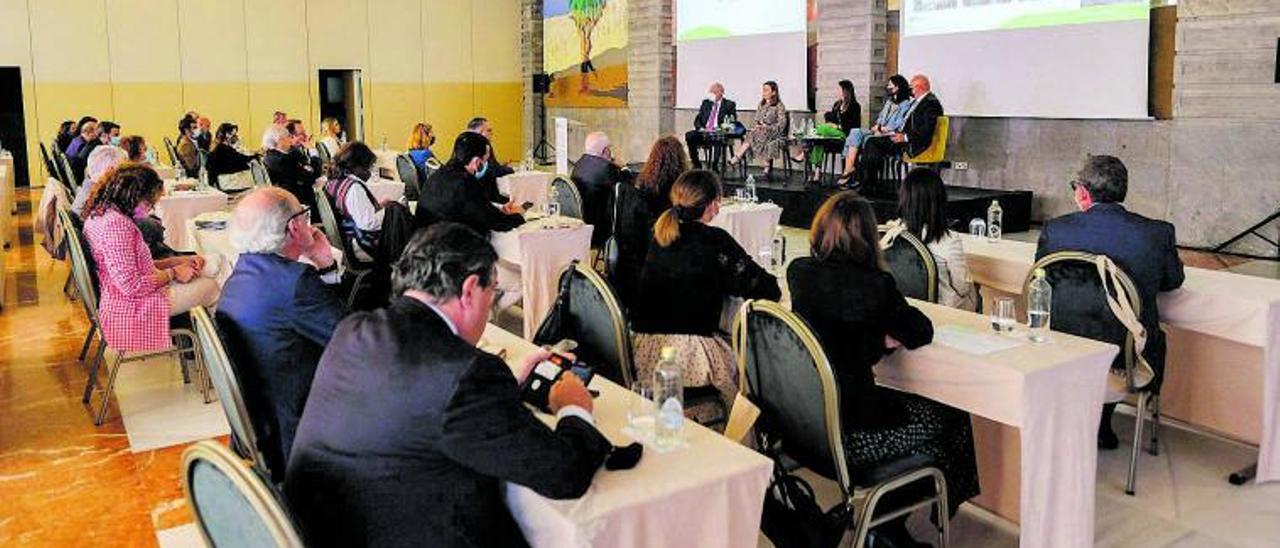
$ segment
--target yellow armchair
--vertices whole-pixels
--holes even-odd
[[[918,155],[913,157],[909,156],[904,157],[905,162],[911,164],[936,164],[944,161],[945,157],[947,140],[949,136],[949,118],[946,116],[938,116],[937,123],[934,134],[929,147]]]

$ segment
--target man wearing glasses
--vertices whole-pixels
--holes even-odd
[[[216,316],[229,354],[240,375],[240,385],[268,468],[276,482],[282,481],[294,436],[320,355],[345,311],[336,289],[342,276],[324,232],[310,224],[309,211],[290,193],[275,186],[251,191],[237,204],[230,223],[230,243],[240,254],[233,272],[225,284]]]

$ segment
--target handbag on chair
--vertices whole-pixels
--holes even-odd
[[[547,316],[543,320],[533,338],[534,345],[552,345],[563,339],[567,327],[566,323],[569,315],[571,275],[562,275],[559,282],[556,300]],[[570,265],[570,269],[576,268],[578,260],[573,260]]]

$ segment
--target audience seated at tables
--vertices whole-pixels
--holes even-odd
[[[491,145],[488,170],[485,178],[482,182],[486,198],[492,203],[505,204],[509,201],[508,197],[500,193],[497,184],[497,179],[514,173],[514,169],[499,161],[492,149],[493,131],[491,123],[486,118],[478,117],[471,120],[467,126],[467,131],[479,134],[485,138]]]
[[[1127,195],[1128,172],[1122,161],[1113,156],[1097,155],[1088,158],[1071,185],[1076,203],[1081,210],[1046,222],[1040,235],[1036,255],[1037,259],[1054,252],[1068,250],[1080,251],[1107,256],[1131,277],[1140,295],[1141,307],[1140,321],[1146,331],[1146,343],[1142,355],[1155,371],[1156,388],[1162,382],[1166,355],[1165,333],[1160,329],[1157,293],[1178,289],[1184,281],[1183,266],[1177,252],[1174,226],[1167,222],[1152,219],[1127,211],[1122,204]],[[1111,425],[1115,404],[1105,405],[1097,440],[1100,448],[1111,449],[1118,447],[1119,441]]]
[[[81,118],[77,126],[77,132],[64,149],[63,153],[70,159],[79,155],[81,148],[98,138],[98,120],[91,116],[86,116]]]
[[[272,129],[277,128],[284,129],[288,121],[288,117],[286,113],[281,111],[275,111],[273,114],[272,122],[264,132],[262,139],[262,146],[263,152],[275,148],[275,140],[272,136]]]
[[[74,120],[65,120],[60,124],[58,132],[53,141],[56,150],[65,152],[72,141],[78,135],[79,127]]]
[[[919,155],[929,148],[932,143],[937,124],[937,119],[944,114],[944,109],[936,95],[932,93],[929,79],[924,74],[917,74],[910,79],[910,86],[913,99],[904,116],[902,129],[888,134],[886,139],[868,139],[863,142],[863,161],[859,163],[865,174],[858,180],[863,183],[872,179],[871,172],[875,171],[885,158],[907,154],[913,156]]]
[[[393,201],[379,201],[368,188],[367,182],[372,178],[377,157],[367,145],[358,140],[343,146],[333,157],[325,185],[325,192],[333,204],[345,237],[350,239],[357,256],[363,261],[370,261],[388,266],[397,259],[414,231],[414,221],[412,215],[404,205]]]
[[[121,139],[119,145],[127,154],[127,161],[138,163],[150,163],[149,152],[149,148],[144,138],[139,135],[130,135]]]
[[[483,186],[490,166],[491,148],[487,139],[478,133],[468,131],[459,135],[455,141],[451,160],[440,169],[435,171],[423,186],[415,215],[420,228],[442,221],[461,223],[482,234],[487,234],[492,231],[508,231],[523,224],[523,209],[519,204],[509,203],[497,208]]]
[[[199,149],[207,152],[211,150],[213,137],[211,129],[211,120],[203,116],[196,116],[196,128],[193,134],[194,140]]]
[[[654,227],[654,235],[641,271],[638,295],[631,317],[634,330],[634,360],[638,379],[651,378],[664,347],[674,347],[685,370],[685,382],[688,387],[713,386],[719,391],[727,407],[731,405],[738,390],[736,363],[728,343],[720,334],[721,315],[729,297],[776,300],[782,295],[776,278],[767,272],[724,230],[707,224],[719,211],[721,188],[719,178],[711,171],[693,170],[682,175],[673,186],[671,194],[672,207],[661,213]]]
[[[640,274],[653,236],[653,226],[660,214],[671,207],[670,198],[671,189],[680,175],[689,170],[690,161],[684,148],[676,137],[668,135],[654,142],[643,168],[633,184],[621,184],[616,210],[618,232],[615,236],[617,247],[617,261],[610,274],[610,281],[623,306],[628,309],[635,306]]]
[[[353,314],[339,324],[317,368],[292,449],[284,491],[309,546],[394,546],[424,544],[447,546],[518,546],[526,543],[503,501],[507,482],[522,485],[548,498],[565,499],[583,496],[612,446],[593,426],[591,395],[574,375],[566,375],[551,389],[550,408],[559,420],[553,430],[522,404],[518,382],[550,352],[541,349],[525,358],[516,375],[501,358],[477,349],[496,295],[496,253],[485,235],[453,223],[440,223],[416,235],[394,268],[395,299],[388,308]]]
[[[585,138],[584,153],[578,160],[571,173],[571,179],[581,196],[584,222],[593,227],[591,242],[592,248],[601,248],[611,235],[613,195],[615,184],[630,182],[630,173],[618,164],[608,137],[604,132],[592,132]]]
[[[425,173],[429,172],[428,160],[435,157],[430,147],[434,145],[436,140],[431,124],[421,122],[415,124],[407,144],[407,154],[414,163],[419,173]]]
[[[299,202],[311,209],[313,222],[319,222],[318,212],[315,211],[315,203],[313,187],[319,175],[306,157],[292,152],[294,145],[294,137],[285,127],[274,127],[269,130],[264,143],[268,148],[263,156],[263,162],[273,185],[283,188],[298,198]]]
[[[892,276],[884,270],[875,217],[870,203],[849,190],[829,197],[816,214],[810,233],[811,256],[795,259],[787,270],[793,310],[807,322],[819,339],[836,375],[841,399],[843,442],[851,468],[860,468],[917,454],[928,454],[946,478],[948,502],[952,516],[961,503],[979,494],[979,487],[969,414],[919,396],[880,387],[875,382],[872,367],[897,345],[914,349],[929,343],[933,336],[933,325],[923,313],[909,305],[897,289]],[[896,545],[913,546],[902,519],[878,530],[905,541]]]
[[[88,152],[85,156],[98,146],[105,145],[110,145],[119,146],[121,138],[121,126],[115,122],[109,121],[104,121],[99,124],[99,136],[97,142],[89,143],[87,148]]]
[[[335,289],[342,277],[324,232],[310,224],[306,210],[293,195],[277,187],[253,190],[238,202],[230,223],[230,241],[239,254],[235,268],[224,285],[216,314],[227,348],[236,368],[263,455],[274,482],[282,482],[293,440],[319,359],[335,328],[345,312]]]
[[[780,99],[777,82],[767,81],[762,86],[762,96],[744,139],[729,162],[733,166],[744,160],[746,154],[753,150],[765,159],[766,167],[764,173],[766,179],[771,178],[774,159],[785,153],[789,121],[787,109]]]
[[[170,348],[169,318],[183,313],[197,306],[212,306],[218,299],[219,287],[213,279],[201,276],[206,260],[199,256],[183,256],[157,260],[153,258],[133,218],[150,210],[164,193],[163,183],[153,168],[144,164],[125,163],[108,172],[96,186],[85,207],[84,236],[91,249],[100,282],[99,311],[100,328],[109,347],[118,351],[155,351]]]
[[[969,276],[966,256],[961,240],[950,228],[946,205],[947,199],[945,186],[938,172],[919,166],[908,173],[898,191],[898,213],[900,218],[886,224],[890,230],[906,230],[925,244],[936,262],[938,281],[938,303],[949,307],[972,311],[976,310],[977,295]]]
[[[71,206],[71,211],[82,218],[84,217],[84,208],[94,187],[102,178],[106,174],[118,165],[128,161],[127,154],[124,149],[112,146],[98,148],[89,156],[85,177],[74,197]]]
[[[321,137],[317,144],[323,144],[331,155],[336,154],[341,147],[346,143],[342,136],[342,129],[341,125],[336,118],[330,117],[326,117],[321,122]]]
[[[215,135],[212,149],[208,156],[206,167],[210,183],[221,189],[220,176],[244,172],[250,169],[249,163],[255,156],[241,153],[236,147],[239,143],[238,126],[232,123],[225,122],[220,124]]]
[[[700,149],[707,147],[703,132],[716,130],[722,127],[726,122],[737,118],[736,103],[724,97],[725,90],[723,84],[714,81],[708,88],[708,95],[702,101],[694,121],[694,129],[686,132],[685,138],[688,148],[688,153],[692,158],[694,168],[701,169]]]
[[[178,124],[179,134],[175,146],[178,156],[179,166],[184,172],[187,177],[197,177],[199,168],[199,150],[195,141],[196,121],[188,117],[183,117]]]

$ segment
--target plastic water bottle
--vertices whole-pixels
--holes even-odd
[[[198,172],[198,179],[199,189],[204,190],[210,188],[209,174],[205,166],[201,165]]]
[[[658,406],[656,425],[655,444],[661,448],[671,448],[682,441],[682,434],[684,417],[683,398],[683,369],[676,359],[676,349],[672,347],[663,347],[660,360],[655,369],[653,382],[654,398]]]
[[[747,193],[746,199],[754,204],[757,201],[756,186],[756,181],[753,175],[748,175],[745,186]]]
[[[1029,283],[1028,306],[1028,313],[1029,339],[1038,343],[1047,341],[1049,337],[1052,296],[1052,288],[1046,278],[1044,269],[1038,268],[1034,273],[1034,279]]]
[[[773,260],[772,269],[775,273],[780,272],[785,265],[787,260],[786,245],[786,239],[781,226],[775,228],[772,240],[772,250],[773,254],[772,259]]]
[[[997,200],[993,200],[987,211],[987,229],[988,241],[993,243],[1002,240],[1002,226],[1003,210]]]
[[[549,186],[548,193],[548,197],[546,205],[546,213],[548,217],[554,217],[560,215],[560,199],[559,188],[554,184]]]
[[[381,146],[381,150],[384,152],[387,151],[388,147],[388,141],[386,136],[384,135],[382,138]]]

